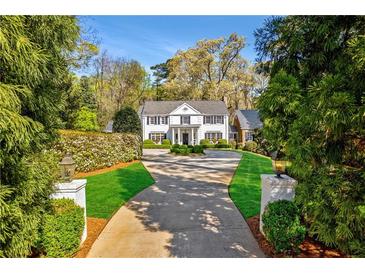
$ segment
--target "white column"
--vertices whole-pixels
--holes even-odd
[[[174,140],[175,136],[175,132],[173,127],[172,130],[172,144],[175,144]]]
[[[178,128],[178,144],[181,144],[181,139],[180,132],[180,128]]]
[[[260,222],[260,231],[264,234],[263,230],[262,215],[268,203],[279,200],[288,200],[290,201],[294,199],[295,193],[295,187],[298,182],[294,179],[286,175],[283,175],[279,178],[274,175],[261,174],[261,199]]]
[[[193,143],[193,128],[191,128],[191,145],[195,145]]]

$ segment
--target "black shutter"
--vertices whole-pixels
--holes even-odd
[[[157,120],[158,118],[158,123],[156,124],[160,125],[160,116],[158,116]]]
[[[180,124],[182,124],[182,116],[180,116]]]
[[[151,133],[149,133],[149,138],[151,141]]]
[[[149,125],[149,116],[147,116],[147,125]]]
[[[206,116],[203,116],[203,124],[206,124]]]
[[[167,139],[167,134],[165,132],[164,137],[164,139]]]

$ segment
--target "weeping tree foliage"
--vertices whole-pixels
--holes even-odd
[[[36,244],[40,224],[43,215],[47,208],[49,196],[52,192],[52,183],[54,179],[56,166],[52,157],[41,152],[44,145],[55,137],[55,129],[60,125],[61,97],[69,86],[70,77],[69,68],[81,64],[96,50],[93,45],[81,39],[81,31],[76,17],[68,16],[0,16],[0,257],[23,257],[28,255],[32,246]]]
[[[256,31],[256,48],[259,54],[259,61],[270,67],[271,77],[268,88],[258,99],[258,107],[264,123],[264,135],[274,147],[283,149],[292,162],[291,172],[299,181],[296,200],[301,207],[304,219],[309,227],[310,234],[327,245],[337,247],[351,255],[365,256],[365,80],[365,16],[289,16],[271,18],[265,22],[264,26]]]

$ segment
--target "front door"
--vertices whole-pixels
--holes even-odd
[[[182,133],[182,141],[184,145],[188,145],[189,135],[188,133]]]

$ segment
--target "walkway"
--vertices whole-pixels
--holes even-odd
[[[114,215],[89,252],[88,257],[197,257],[201,258],[218,257],[264,257],[247,224],[229,197],[227,188],[236,167],[240,159],[240,155],[234,152],[214,151],[206,151],[206,155],[193,157],[179,156],[173,156],[162,150],[145,150],[143,163],[157,182],[140,193]]]

